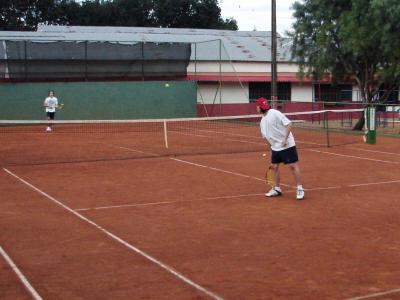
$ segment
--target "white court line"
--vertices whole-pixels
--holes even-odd
[[[355,184],[349,185],[349,187],[356,187],[365,186],[374,185],[385,184],[396,183],[400,183],[400,180],[392,180],[394,181],[378,182],[369,183]]]
[[[210,197],[197,199],[187,200],[177,200],[171,201],[153,202],[149,203],[133,204],[126,204],[122,205],[106,206],[101,207],[87,208],[75,209],[75,211],[81,211],[96,210],[111,209],[115,208],[136,207],[153,206],[158,205],[169,204],[173,204],[185,202],[205,201],[208,200],[228,199],[237,198],[248,197],[261,196],[265,194],[247,194],[245,195],[236,195],[226,196]]]
[[[72,209],[38,188],[26,181],[7,169],[3,168],[3,170],[29,187],[47,198],[60,206],[80,219],[89,224],[123,245],[128,248],[141,255],[145,258],[172,274],[187,284],[209,296],[214,299],[223,299],[218,295],[203,287],[178,272],[171,267],[134,246],[125,241],[94,222],[85,217]]]
[[[380,151],[372,150],[363,149],[359,148],[349,147],[346,149],[350,149],[352,150],[368,152],[382,154],[387,154],[391,155],[400,156],[400,153],[396,153]]]
[[[243,174],[235,172],[225,170],[218,168],[208,166],[192,162],[180,159],[174,158],[169,158],[172,160],[183,163],[199,167],[210,169],[216,171],[225,173],[242,177],[247,178],[254,179],[256,180],[265,182],[265,179],[260,178],[253,176]],[[281,183],[281,185],[293,188],[297,188],[295,186],[284,184]]]
[[[240,140],[230,139],[226,139],[229,141],[240,142],[238,143],[253,144],[262,145],[266,146],[266,143],[256,142],[249,141],[245,140]]]
[[[234,136],[244,137],[246,138],[262,140],[261,136],[259,137],[248,135],[230,133],[226,132],[222,132],[207,130],[197,130],[215,134],[229,135]],[[233,141],[244,143],[249,143],[263,145],[267,146],[267,142],[253,142],[245,140],[238,140],[228,139],[226,140]],[[313,142],[305,142],[307,141],[296,140],[296,143],[303,144],[315,145],[320,146],[326,146],[326,144],[322,144]],[[211,138],[218,138],[215,136],[206,136],[195,134],[188,133],[174,132],[174,133],[200,137]]]
[[[304,188],[305,191],[311,191],[324,190],[337,189],[341,189],[347,186],[332,186],[330,187],[324,187],[308,188]]]
[[[247,178],[250,178],[265,182],[265,179],[247,175],[229,171],[204,165],[199,164],[184,160],[175,158],[169,157],[169,159],[182,163],[183,163],[199,167],[206,168],[216,171]],[[160,155],[149,152],[145,152],[126,147],[111,145],[111,146],[135,152],[138,152],[152,155],[156,157],[161,157]],[[294,186],[281,183],[282,186],[290,187],[293,188],[297,188]]]
[[[202,135],[196,134],[182,132],[170,131],[169,131],[168,133],[180,134],[181,135],[193,136],[205,138],[212,138],[209,136]]]
[[[357,300],[373,298],[387,295],[391,294],[400,293],[400,288],[397,289],[389,290],[388,291],[375,293],[362,296],[355,297],[346,299],[347,300]]]
[[[266,143],[256,142],[251,141],[247,140],[240,140],[223,137],[225,141],[232,141],[242,143],[250,144],[265,145],[266,147]],[[215,136],[208,136],[190,133],[177,132],[173,132],[173,133],[178,134],[190,136],[200,137],[204,138],[213,139],[218,139],[221,137]],[[226,135],[232,135],[236,136],[239,134],[232,134],[226,133],[228,134],[223,133]],[[255,138],[257,137],[247,136],[245,137],[250,138]],[[205,131],[203,130],[198,130],[201,131]],[[218,132],[213,132],[216,133],[220,133]],[[206,132],[210,132],[212,131],[208,131]],[[238,136],[242,136],[244,135],[240,135]],[[258,137],[257,139],[259,139]]]
[[[0,245],[0,253],[16,274],[18,277],[22,282],[26,288],[30,293],[35,300],[43,300],[43,299],[36,291],[16,265],[4,250]]]
[[[199,167],[210,169],[216,171],[225,173],[246,178],[254,179],[260,181],[265,181],[265,179],[247,175],[222,169],[196,163],[181,159],[173,158],[168,158],[170,159],[179,162]],[[362,186],[375,185],[393,183],[398,183],[400,180],[395,180],[393,181],[379,182],[358,184],[341,186],[323,187],[309,188],[305,188],[305,191],[328,190],[329,189],[339,189],[349,187],[355,187]],[[369,160],[380,162],[391,163],[397,163],[395,162],[387,161],[375,159],[346,155],[323,151],[311,149],[306,149],[309,151],[320,153],[347,157],[360,159]],[[284,184],[282,182],[281,185],[292,188],[296,188],[296,186]],[[130,148],[120,147],[127,150],[136,151],[136,150]],[[149,152],[147,154],[156,155]],[[147,153],[146,151],[142,153]]]
[[[362,160],[366,160],[370,161],[386,163],[393,164],[400,164],[400,162],[396,162],[383,160],[368,158],[361,157],[357,156],[341,154],[330,152],[323,151],[310,149],[307,149],[308,151],[325,154],[337,156],[343,157],[354,158]]]
[[[313,142],[309,142],[298,140],[294,141],[298,144],[306,144],[319,146],[323,147],[326,146],[324,147],[328,146],[326,144],[322,144]]]
[[[251,138],[261,138],[261,134],[260,137],[256,137],[249,135],[233,133],[220,131],[210,130],[199,129],[198,131],[206,132],[216,134],[226,135],[242,137]]]
[[[357,184],[353,184],[338,186],[326,187],[322,187],[303,189],[306,191],[326,190],[331,189],[337,189],[348,188],[365,186],[380,185],[385,184],[400,183],[400,180],[391,180],[393,181],[388,181],[374,182]]]
[[[200,130],[198,131],[203,131],[212,133],[216,133],[225,135],[229,135],[243,137],[255,139],[262,139],[260,135],[260,137],[257,137],[249,135],[237,134],[225,132],[221,132],[208,130]],[[296,143],[307,144],[321,146],[326,146],[326,144],[322,144],[313,142],[309,142],[298,140],[296,140]],[[258,144],[261,144],[266,145],[268,144],[259,142]],[[232,141],[234,141],[233,139]]]
[[[119,146],[108,144],[106,144],[112,147],[118,148],[126,150],[133,152],[135,152],[145,154],[151,155],[155,157],[159,157],[161,155],[149,152],[141,151],[130,148]]]
[[[264,196],[264,193],[258,193],[260,194],[255,194],[233,195],[227,196],[209,197],[197,199],[187,200],[163,201],[159,202],[154,202],[135,204],[125,204],[119,205],[107,206],[88,208],[80,208],[74,210],[77,211],[100,210],[119,208],[134,207],[157,206],[155,205],[173,204],[187,202],[191,202],[211,200],[226,199],[239,198],[259,196]],[[310,191],[327,190],[348,188],[355,187],[375,185],[396,183],[400,183],[400,180],[396,180],[392,181],[378,182],[368,183],[356,184],[340,186],[322,187],[310,188],[303,189],[308,192]]]

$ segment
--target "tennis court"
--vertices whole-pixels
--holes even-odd
[[[282,167],[283,197],[266,200],[263,193],[268,189],[264,177],[268,161],[260,155],[268,150],[259,135],[258,124],[250,116],[238,121],[216,119],[199,122],[193,121],[150,122],[146,125],[133,123],[99,124],[55,123],[53,133],[45,133],[43,124],[16,124],[0,127],[1,196],[0,273],[0,299],[369,299],[400,299],[400,208],[399,203],[400,181],[400,138],[379,137],[376,145],[364,144],[360,135],[336,128],[334,124],[351,128],[353,111],[340,120],[333,118],[330,131],[326,131],[326,119],[291,117],[297,124],[294,133],[299,148],[300,162],[307,200],[296,202],[294,180],[288,168]]]

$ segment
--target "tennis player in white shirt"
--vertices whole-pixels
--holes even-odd
[[[45,108],[46,114],[48,120],[54,120],[55,116],[55,112],[57,107],[58,107],[58,100],[54,95],[54,91],[50,90],[48,94],[48,97],[44,99],[44,104],[43,104]],[[45,131],[51,132],[52,130],[52,125],[50,124],[49,123]]]
[[[297,187],[296,200],[304,200],[305,194],[301,181],[300,169],[298,163],[298,156],[294,138],[291,132],[292,123],[284,114],[277,110],[270,108],[265,98],[261,97],[256,101],[258,112],[263,115],[260,124],[261,135],[267,140],[271,147],[271,167],[274,172],[275,183],[273,188],[264,195],[268,197],[282,196],[282,190],[280,186],[280,174],[279,167],[281,163],[289,166],[293,173]]]

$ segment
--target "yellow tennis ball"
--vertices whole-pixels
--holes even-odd
[[[263,153],[262,156],[265,157],[268,155],[265,153]]]
[[[166,88],[170,87],[170,85],[171,84],[167,83],[165,85]]]

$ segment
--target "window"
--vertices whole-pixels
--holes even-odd
[[[249,95],[250,101],[255,101],[259,98],[261,97],[265,97],[267,99],[271,99],[271,82],[249,82]],[[278,85],[278,100],[283,100],[290,101],[291,99],[291,83],[289,82],[279,82]]]
[[[397,86],[387,97],[386,103],[389,104],[395,104],[399,103],[399,89]],[[383,97],[387,91],[387,87],[384,85],[383,84],[380,88],[379,93],[379,97]]]
[[[315,101],[334,102],[351,102],[352,100],[352,85],[341,84],[337,85],[325,84],[315,84],[314,89]]]

